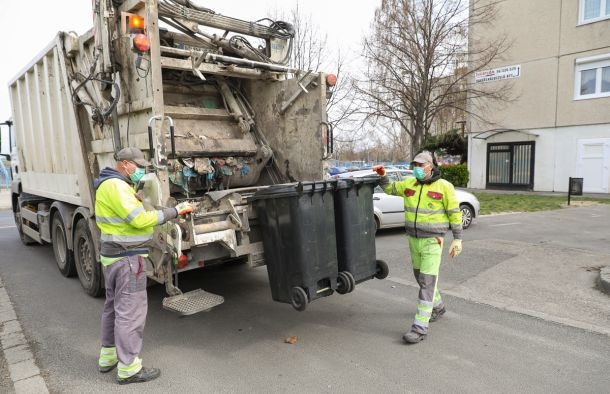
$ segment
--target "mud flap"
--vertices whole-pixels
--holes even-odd
[[[163,308],[182,315],[191,315],[200,312],[206,311],[224,302],[224,297],[204,291],[203,289],[197,289],[192,291],[177,295],[164,298],[163,301]]]

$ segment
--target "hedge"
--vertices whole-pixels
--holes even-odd
[[[455,187],[466,187],[468,183],[469,179],[469,173],[466,164],[457,164],[455,165],[444,165],[439,167],[441,173],[441,177],[452,183]]]

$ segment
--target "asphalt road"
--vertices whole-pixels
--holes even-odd
[[[149,310],[143,353],[144,364],[162,368],[162,376],[153,383],[120,387],[115,383],[113,374],[101,375],[96,368],[99,339],[99,319],[104,299],[92,299],[82,292],[77,278],[64,279],[56,268],[50,246],[23,247],[19,240],[9,212],[0,212],[0,273],[52,393],[170,392],[239,393],[331,392],[335,393],[476,392],[517,392],[540,393],[608,392],[610,385],[610,297],[595,288],[596,267],[608,263],[610,255],[610,206],[595,206],[537,213],[482,217],[465,233],[464,252],[455,261],[443,263],[440,283],[449,311],[441,320],[432,324],[429,337],[420,344],[405,346],[399,338],[409,328],[416,305],[417,292],[410,272],[404,235],[398,230],[382,231],[377,237],[377,255],[390,264],[390,277],[385,280],[371,280],[358,285],[353,293],[314,300],[303,313],[295,311],[290,305],[272,302],[265,268],[251,269],[245,266],[230,266],[196,272],[180,278],[183,291],[200,288],[223,295],[226,302],[212,311],[181,318],[160,308],[165,291],[159,286],[149,288]],[[297,344],[283,343],[288,336],[298,336]]]

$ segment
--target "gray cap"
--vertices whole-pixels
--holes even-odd
[[[151,165],[151,163],[144,159],[144,155],[140,149],[133,147],[128,147],[120,150],[116,155],[116,160],[119,161],[124,160],[131,161],[135,162],[138,166],[142,167],[146,167]]]
[[[433,159],[431,153],[427,151],[424,151],[416,155],[412,161],[412,163],[417,163],[424,164],[429,163],[433,164]]]

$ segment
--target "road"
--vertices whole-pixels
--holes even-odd
[[[272,302],[265,267],[253,269],[239,265],[201,271],[180,279],[184,291],[200,287],[225,296],[225,303],[210,312],[181,318],[160,308],[164,293],[162,286],[149,287],[149,310],[143,352],[144,364],[162,368],[162,376],[153,383],[118,388],[112,374],[102,375],[95,370],[99,343],[99,318],[104,299],[92,299],[82,292],[77,278],[64,279],[56,268],[50,246],[21,247],[9,212],[0,212],[0,273],[51,392],[61,393],[166,392],[241,393],[330,392],[334,393],[477,392],[517,392],[540,393],[607,392],[610,385],[610,297],[595,288],[596,267],[607,264],[610,253],[610,206],[595,206],[544,212],[482,217],[465,234],[463,253],[454,262],[447,259],[442,268],[440,285],[449,311],[432,326],[428,339],[412,347],[402,344],[401,335],[409,327],[416,305],[417,291],[408,266],[408,254],[401,230],[384,231],[377,235],[377,255],[390,264],[390,276],[385,280],[371,280],[358,285],[353,293],[314,300],[304,312],[296,312],[290,305]],[[283,343],[288,336],[298,336],[297,344]]]

